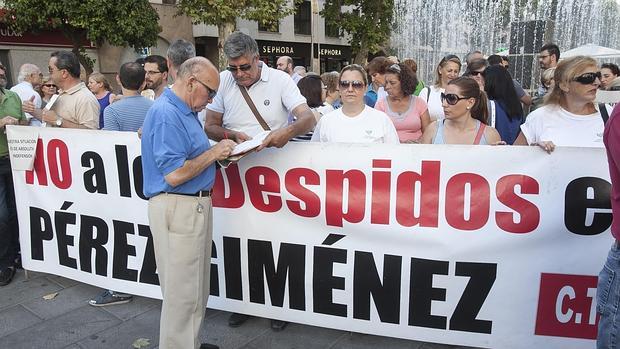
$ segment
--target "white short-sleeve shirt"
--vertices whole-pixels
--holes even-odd
[[[604,123],[600,113],[598,112],[588,115],[578,115],[569,112],[559,106],[547,105],[537,109],[527,116],[525,124],[521,125],[521,130],[530,145],[543,141],[551,141],[557,146],[592,147],[604,147],[603,139]],[[612,112],[608,108],[608,113]]]
[[[248,93],[260,114],[273,131],[288,125],[288,114],[296,107],[307,102],[295,83],[287,73],[269,67],[264,64],[262,64],[260,79],[248,89]],[[206,108],[212,111],[223,114],[222,125],[225,128],[246,133],[252,137],[264,130],[262,128],[243,97],[231,73],[226,70],[220,73],[220,83],[217,95]]]
[[[326,142],[359,143],[384,143],[399,144],[399,138],[393,123],[385,113],[365,105],[364,111],[354,117],[345,116],[341,108],[333,111],[323,116],[319,121],[315,129],[312,137],[312,141]]]
[[[441,99],[441,93],[445,92],[445,89],[432,86],[428,86],[420,91],[419,97],[423,98],[427,102],[429,114],[431,121],[440,120],[444,119],[445,117]],[[428,95],[430,92],[430,96]]]
[[[10,90],[18,94],[22,102],[30,100],[34,95],[33,105],[34,103],[35,108],[41,108],[42,103],[42,99],[38,92],[35,91],[32,84],[26,81],[24,81],[12,87]],[[40,126],[41,122],[28,113],[24,113],[30,121],[30,124],[34,126]]]

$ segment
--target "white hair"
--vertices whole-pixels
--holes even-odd
[[[22,82],[26,80],[27,78],[33,74],[37,74],[41,73],[40,69],[35,65],[34,64],[26,63],[21,66],[19,70],[18,77],[18,82]]]

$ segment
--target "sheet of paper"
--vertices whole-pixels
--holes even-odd
[[[34,166],[34,162],[36,151],[36,147],[39,136],[37,131],[37,127],[28,127],[11,125],[6,127],[7,131],[7,140],[9,149],[11,165],[13,170],[32,170]]]
[[[271,131],[263,131],[255,136],[250,140],[244,142],[237,145],[234,149],[230,155],[232,156],[244,153],[255,148],[259,146]]]
[[[45,105],[44,109],[47,110],[51,110],[51,109],[53,105],[57,100],[59,96],[58,94],[53,94],[48,103]]]

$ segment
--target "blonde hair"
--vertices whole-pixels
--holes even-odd
[[[441,87],[441,76],[439,72],[439,70],[448,64],[448,62],[452,62],[457,64],[458,66],[459,72],[460,70],[462,65],[460,60],[457,56],[453,55],[448,55],[444,57],[443,57],[439,64],[438,65],[435,70],[435,79],[434,86],[437,87]]]
[[[542,74],[542,77],[543,81],[549,81],[553,79],[554,79],[554,75],[556,68],[554,67],[546,69]]]
[[[598,67],[596,59],[586,56],[576,56],[574,57],[561,60],[556,67],[553,75],[555,86],[545,97],[544,101],[544,105],[559,105],[566,99],[565,92],[561,89],[562,85],[568,85],[582,71],[589,67]]]
[[[90,79],[91,79],[98,83],[102,83],[105,90],[110,91],[111,91],[111,87],[108,81],[105,76],[101,73],[97,72],[93,73],[87,78]]]

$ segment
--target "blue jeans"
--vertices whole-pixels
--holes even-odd
[[[8,158],[0,158],[0,270],[13,266],[19,249],[19,239],[13,182],[10,161]]]
[[[610,251],[606,262],[602,270],[599,275],[597,289],[597,312],[601,315],[598,326],[597,349],[611,349],[620,348],[619,342],[620,336],[619,302],[620,300],[620,247],[616,241]]]

